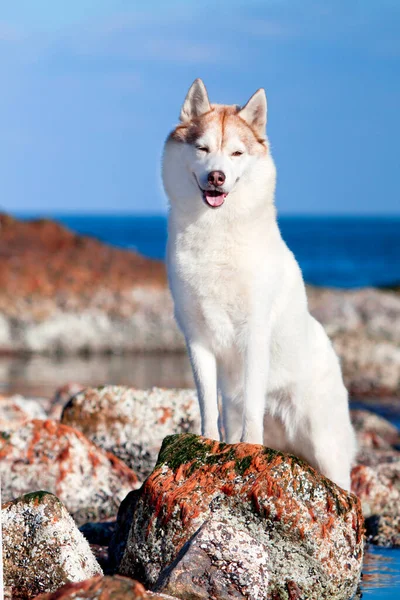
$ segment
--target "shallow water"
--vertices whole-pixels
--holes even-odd
[[[369,546],[365,556],[362,583],[361,587],[362,591],[362,598],[378,600],[400,600],[400,549],[386,549]]]
[[[78,356],[53,358],[41,356],[25,357],[0,357],[0,393],[12,394],[17,393],[27,396],[53,397],[56,389],[68,382],[75,382],[85,385],[119,384],[143,388],[155,386],[164,387],[194,387],[189,363],[185,354],[170,354],[146,354],[91,356],[86,357]],[[377,600],[400,600],[400,549],[383,549],[370,546],[366,553],[361,586],[362,598]],[[387,398],[376,400],[353,401],[353,406],[366,407],[379,413],[400,427],[400,402]]]

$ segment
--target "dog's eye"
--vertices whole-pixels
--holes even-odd
[[[242,153],[244,152],[238,151],[236,151],[232,153],[231,156],[234,157],[238,157],[244,154]]]
[[[197,150],[198,150],[205,153],[209,153],[209,148],[205,146],[197,146]]]

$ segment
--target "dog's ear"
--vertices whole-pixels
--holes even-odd
[[[251,126],[260,137],[264,138],[266,133],[267,113],[267,101],[265,91],[263,88],[259,88],[246,104],[239,112],[239,116]]]
[[[196,79],[193,83],[188,92],[182,107],[180,115],[180,120],[184,123],[189,121],[211,110],[211,106],[208,97],[206,87],[201,79]]]

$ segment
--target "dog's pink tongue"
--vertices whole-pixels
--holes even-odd
[[[224,202],[226,195],[227,194],[221,194],[217,196],[213,196],[209,195],[206,193],[205,195],[207,203],[211,206],[213,207],[217,207],[221,206]]]

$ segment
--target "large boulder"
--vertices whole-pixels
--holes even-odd
[[[298,458],[257,445],[245,444],[228,445],[191,434],[170,436],[165,439],[155,469],[137,494],[130,531],[119,569],[121,574],[141,579],[145,584],[160,591],[167,590],[180,598],[208,598],[211,590],[219,590],[219,598],[263,598],[270,600],[293,598],[348,600],[355,592],[360,573],[363,553],[363,521],[360,503],[354,495],[347,493]],[[191,559],[196,561],[192,574],[188,568]],[[248,581],[243,575],[250,568]],[[174,573],[171,564],[179,570]]]
[[[94,557],[87,542],[77,528],[73,520],[63,505],[54,495],[44,492],[36,492],[21,497],[2,506],[4,584],[12,588],[13,598],[30,598],[41,592],[54,591],[67,582],[78,582],[102,573],[101,569]]]
[[[42,594],[35,599],[36,600],[101,600],[174,600],[170,596],[155,594],[151,592],[147,592],[143,586],[138,582],[128,578],[118,576],[95,577],[77,584],[68,584],[64,586],[55,593]]]
[[[141,390],[120,386],[104,386],[96,388],[87,388],[73,397],[65,407],[62,416],[62,422],[79,430],[90,440],[107,451],[111,451],[135,471],[141,479],[145,479],[153,469],[163,440],[166,436],[175,433],[200,432],[200,417],[196,392],[192,390],[181,390],[153,388],[149,390]]]
[[[3,500],[9,500],[37,488],[44,489],[57,495],[65,505],[78,524],[110,516],[116,515],[119,504],[129,491],[139,485],[136,474],[114,455],[97,447],[84,436],[80,431],[51,420],[31,420],[12,433],[0,435],[0,472],[2,483]]]
[[[161,574],[155,587],[166,592],[170,591],[180,598],[193,598],[207,600],[211,598],[221,599],[241,598],[262,599],[267,598],[270,579],[270,554],[253,535],[238,528],[227,519],[207,520],[183,547],[173,562]],[[288,591],[293,591],[298,588],[294,582],[288,584]]]

